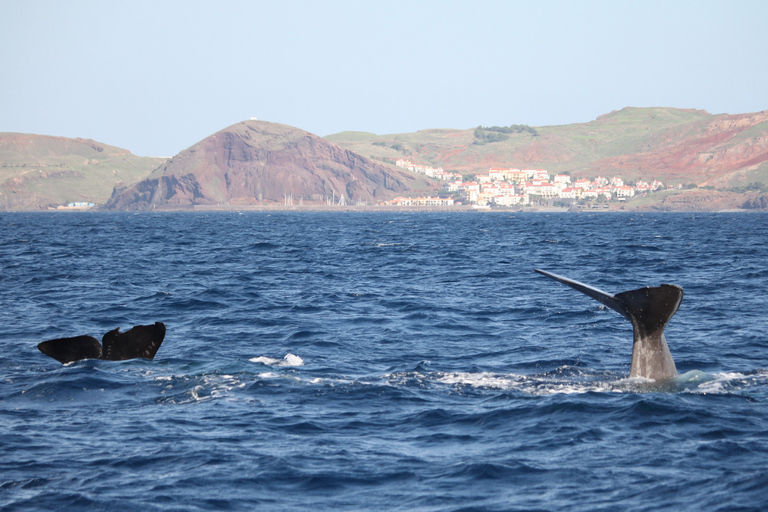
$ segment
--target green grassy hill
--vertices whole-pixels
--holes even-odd
[[[14,133],[0,133],[0,209],[13,210],[37,210],[64,205],[70,202],[83,202],[104,203],[110,196],[115,186],[132,184],[144,178],[168,159],[136,156],[127,150],[89,140]]]

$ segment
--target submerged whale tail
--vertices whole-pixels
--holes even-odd
[[[87,335],[49,340],[38,344],[38,349],[43,353],[55,359],[64,364],[84,359],[99,359],[116,361],[137,358],[153,359],[164,339],[166,328],[162,322],[157,322],[153,325],[135,326],[124,333],[120,333],[120,328],[107,332],[102,339],[103,347],[97,339]]]
[[[676,312],[683,298],[683,289],[675,285],[664,284],[658,287],[648,287],[612,295],[601,290],[550,272],[534,269],[537,272],[569,286],[595,299],[621,314],[632,323],[634,339],[630,377],[642,377],[652,379],[662,379],[677,376],[675,364],[667,345],[664,335],[664,329],[667,323]]]

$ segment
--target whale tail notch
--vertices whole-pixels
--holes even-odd
[[[157,322],[153,325],[135,326],[122,334],[118,328],[108,332],[104,335],[100,345],[97,339],[87,335],[49,340],[38,344],[38,350],[64,364],[84,359],[98,359],[115,361],[138,358],[153,359],[164,339],[166,328],[162,322]]]
[[[102,338],[103,354],[103,359],[117,361],[138,358],[153,359],[163,340],[167,329],[163,323],[157,322],[153,325],[145,325],[135,326],[122,334],[119,327],[106,333]]]
[[[655,379],[674,377],[677,373],[675,365],[664,336],[664,328],[678,309],[683,297],[683,289],[676,285],[663,284],[657,287],[647,287],[620,293],[615,295],[556,274],[540,270],[533,269],[537,272],[569,286],[591,297],[618,312],[632,323],[634,339],[632,360],[630,377],[641,377]]]

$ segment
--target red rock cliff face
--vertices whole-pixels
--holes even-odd
[[[177,155],[147,179],[126,190],[116,190],[105,208],[112,209],[141,209],[171,207],[190,207],[196,205],[282,203],[286,195],[318,202],[332,196],[344,196],[348,202],[365,201],[369,203],[381,201],[409,189],[409,185],[414,179],[412,175],[380,164],[328,142],[317,136],[298,129],[279,124],[260,121],[247,121],[229,127],[205,139]]]
[[[734,177],[763,163],[768,161],[768,138],[765,134],[765,128],[768,121],[768,110],[750,114],[717,116],[698,129],[696,135],[685,137],[671,137],[645,152],[602,160],[593,163],[593,174],[637,170],[646,175],[657,175],[666,181],[677,180],[687,180],[701,185],[728,186]]]

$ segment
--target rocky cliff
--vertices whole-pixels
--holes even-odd
[[[745,201],[744,194],[740,194],[732,192],[708,190],[690,190],[682,193],[664,197],[660,204],[650,205],[646,208],[639,208],[640,210],[661,211],[720,211],[734,209],[740,209]]]
[[[298,201],[321,204],[331,198],[343,198],[348,203],[365,202],[369,204],[381,201],[425,184],[412,174],[375,162],[300,129],[280,124],[261,121],[246,121],[231,126],[212,135],[183,151],[155,171],[151,176],[129,188],[116,189],[104,208],[116,210],[136,210],[158,208],[188,208],[197,205],[248,205],[276,203],[283,205],[287,197],[292,197],[295,205]]]
[[[741,208],[749,210],[768,210],[768,195],[762,194],[750,198],[741,205]]]

